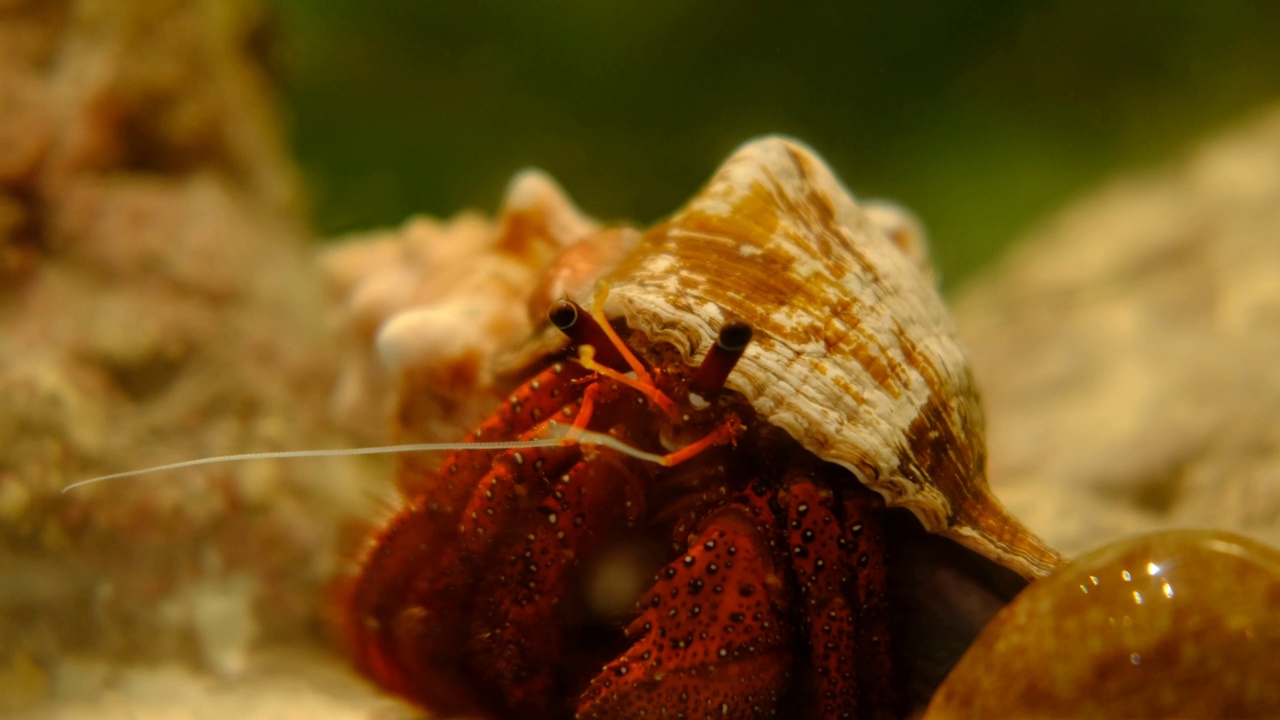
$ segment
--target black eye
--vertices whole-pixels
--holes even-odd
[[[562,331],[567,331],[577,323],[579,317],[577,308],[569,300],[562,299],[553,304],[548,312],[548,319],[555,327]]]
[[[717,344],[726,351],[741,353],[751,341],[752,335],[752,327],[744,322],[736,321],[726,325],[720,330]]]

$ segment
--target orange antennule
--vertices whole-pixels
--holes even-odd
[[[593,301],[592,315],[597,321],[607,337],[636,375],[638,380],[648,386],[654,386],[654,380],[646,368],[617,334],[604,314],[603,307],[609,293],[609,286],[607,282],[602,281]]]
[[[695,456],[707,448],[728,443],[734,443],[741,434],[743,429],[741,421],[735,414],[729,414],[723,423],[701,439],[662,457],[659,464],[665,467],[671,467],[681,463]]]
[[[579,349],[579,363],[585,368],[636,390],[644,395],[672,419],[678,421],[680,417],[680,412],[673,401],[652,384],[651,378],[646,374],[644,379],[637,378],[633,379],[613,369],[596,362],[594,358],[595,352],[593,347],[589,345],[581,345]]]
[[[568,445],[578,443],[587,427],[594,412],[595,401],[599,393],[600,385],[593,382],[583,393],[578,412],[569,430],[563,439],[563,444]],[[590,351],[591,345],[582,346],[581,351]]]
[[[673,420],[680,420],[680,412],[675,403],[658,388],[651,373],[616,332],[603,312],[604,302],[608,295],[608,283],[602,283],[600,291],[595,296],[592,313],[588,314],[574,301],[564,298],[553,305],[548,314],[550,322],[566,335],[578,349],[579,363],[582,367],[641,392]],[[635,373],[635,379],[627,377],[619,368],[625,365]],[[586,420],[573,423],[577,431],[585,428]],[[591,411],[587,408],[587,420]]]

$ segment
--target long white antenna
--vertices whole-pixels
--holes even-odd
[[[562,446],[570,442],[563,437],[508,441],[447,443],[422,443],[360,448],[262,452],[226,455],[202,458],[94,477],[67,485],[61,492],[66,492],[94,483],[158,472],[188,468],[203,465],[256,460],[337,457],[418,452],[466,450],[491,451]],[[600,445],[644,461],[662,464],[664,457],[628,446],[612,436],[592,431],[579,431],[576,442],[583,445]]]
[[[484,450],[503,450],[536,447],[554,447],[564,443],[559,439],[532,439],[534,440],[465,443],[427,443],[344,449],[330,449],[264,452],[236,454],[201,458],[105,475],[75,482],[65,487],[63,493],[93,483],[203,465],[254,460],[312,458],[386,454],[405,452],[423,452],[465,449]]]

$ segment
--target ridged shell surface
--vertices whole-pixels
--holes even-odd
[[[755,330],[753,342],[726,383],[745,396],[764,420],[785,430],[817,456],[844,466],[893,505],[909,508],[928,530],[946,535],[1029,578],[1044,575],[1062,559],[1006,512],[987,489],[981,407],[973,377],[919,247],[906,248],[881,229],[809,148],[785,138],[767,137],[742,146],[683,210],[647,232],[606,278],[610,287],[606,311],[656,340],[671,342],[695,364],[713,347],[719,328],[730,319],[746,320]]]

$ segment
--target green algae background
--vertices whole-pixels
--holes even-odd
[[[1117,170],[1146,166],[1280,95],[1280,3],[1161,1],[967,2],[924,0],[905,12],[888,3],[573,2],[278,0],[280,38],[273,52],[284,84],[292,142],[308,178],[314,223],[324,235],[397,223],[413,212],[448,215],[469,206],[493,212],[509,176],[530,164],[549,170],[591,215],[650,222],[676,210],[739,142],[759,134],[778,131],[800,137],[823,154],[857,195],[896,198],[919,213],[929,227],[943,276],[952,287],[1043,215]]]

